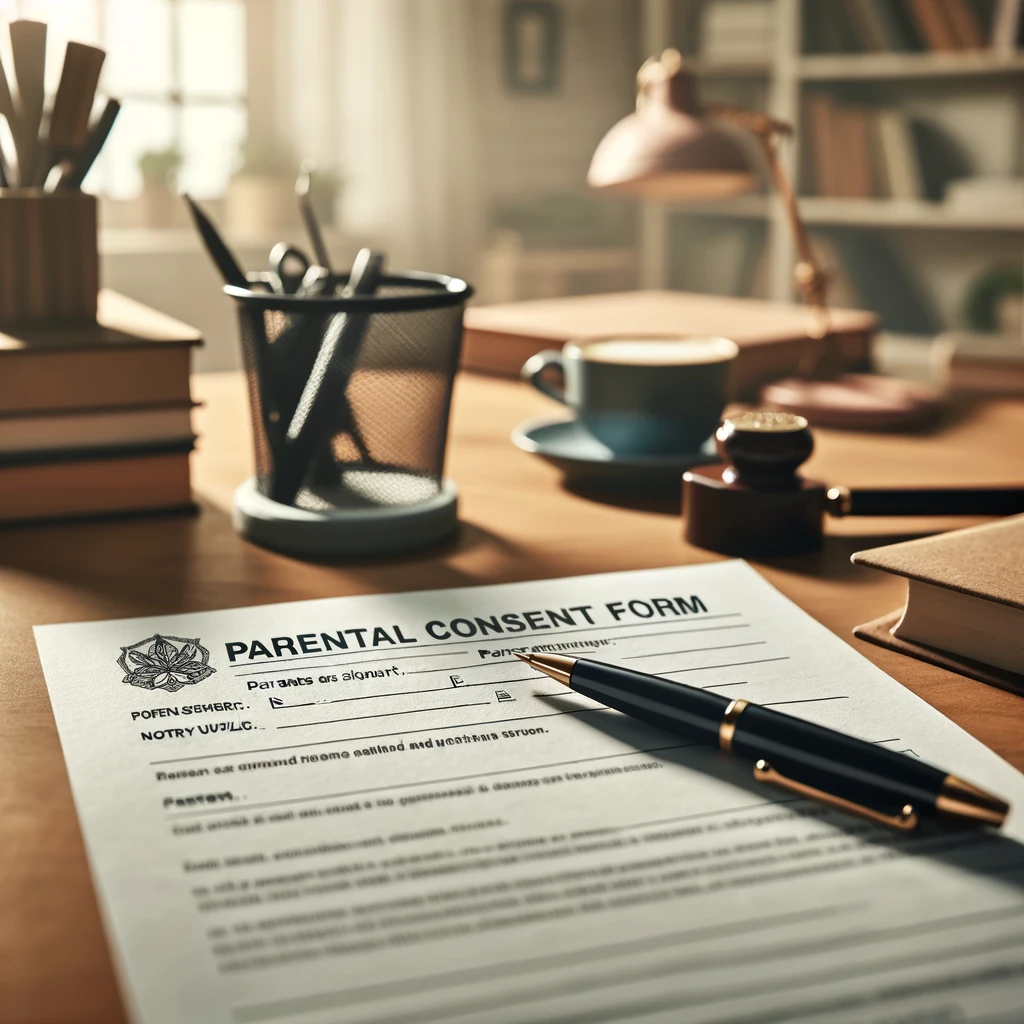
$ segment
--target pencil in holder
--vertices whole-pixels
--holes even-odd
[[[452,533],[457,524],[457,488],[443,476],[452,389],[460,352],[463,309],[473,290],[462,280],[431,274],[397,273],[384,276],[375,294],[331,297],[274,294],[227,286],[225,290],[237,305],[256,456],[256,475],[240,487],[235,496],[235,526],[253,541],[288,552],[318,554],[377,554],[416,547]]]
[[[99,275],[96,197],[77,190],[47,192],[33,188],[0,188],[0,326],[88,323],[96,320]]]

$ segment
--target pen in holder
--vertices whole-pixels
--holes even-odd
[[[448,535],[457,525],[457,489],[443,474],[451,395],[461,342],[463,308],[473,289],[463,281],[438,275],[399,272],[380,276],[372,293],[315,296],[280,294],[234,286],[224,288],[238,308],[256,456],[256,475],[240,486],[235,495],[235,526],[256,543],[298,554],[378,554],[416,547]]]
[[[76,189],[48,192],[38,188],[0,188],[0,326],[11,326],[35,323],[69,324],[95,321],[99,283],[96,198]]]

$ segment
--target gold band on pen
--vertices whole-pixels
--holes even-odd
[[[719,727],[719,739],[720,749],[726,753],[731,753],[737,720],[749,703],[742,699],[734,699],[728,704]]]
[[[935,804],[936,810],[942,815],[965,821],[992,826],[998,828],[1003,824],[1010,808],[1005,801],[950,773],[944,780]]]

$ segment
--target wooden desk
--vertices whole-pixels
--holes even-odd
[[[513,382],[464,377],[458,382],[449,473],[462,487],[462,534],[444,547],[411,556],[349,565],[300,562],[250,546],[233,533],[229,513],[232,490],[249,472],[249,420],[239,376],[228,374],[196,378],[195,396],[206,403],[198,417],[201,440],[195,462],[195,485],[203,507],[198,518],[159,518],[0,531],[0,1020],[6,1022],[106,1022],[124,1020],[31,629],[37,623],[162,614],[347,594],[456,586],[691,563],[716,558],[682,543],[679,515],[664,507],[629,508],[599,503],[563,490],[553,469],[511,447],[507,435],[520,419],[556,411],[550,403]],[[757,564],[773,584],[865,655],[1016,765],[1024,769],[1024,700],[851,639],[850,628],[902,603],[902,581],[850,565],[850,552],[916,530],[933,530],[935,521],[846,521],[829,524],[833,534],[820,553]],[[1024,480],[1024,403],[1001,402],[959,410],[942,432],[927,438],[822,434],[809,472],[827,480],[849,484],[960,481],[979,483]]]

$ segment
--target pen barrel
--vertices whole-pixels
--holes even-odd
[[[571,688],[575,691],[631,716],[672,732],[691,737],[700,742],[717,745],[720,723],[730,700],[721,695],[661,678],[603,663],[595,663],[580,659],[573,667],[570,680]]]
[[[963,515],[1007,515],[1024,512],[1024,487],[976,487],[968,488],[850,489],[843,515],[873,516],[880,515],[898,516]]]
[[[835,796],[882,811],[896,813],[910,803],[918,813],[933,814],[946,773],[915,758],[758,705],[748,705],[737,718],[731,749],[736,756],[753,761],[765,760],[782,775]]]

